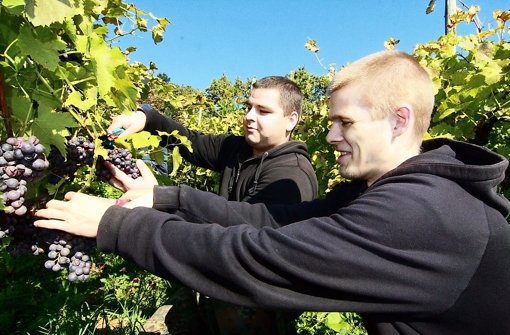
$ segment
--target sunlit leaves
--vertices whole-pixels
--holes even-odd
[[[498,25],[498,27],[502,28],[505,24],[510,18],[510,10],[505,11],[497,10],[493,12],[493,16],[496,21],[497,19]]]
[[[430,0],[430,1],[426,9],[426,14],[429,14],[433,12],[435,8],[435,0]]]
[[[308,39],[305,44],[305,48],[309,50],[314,53],[316,53],[320,50],[317,45],[317,43],[316,41],[312,39]]]
[[[68,17],[72,17],[76,12],[75,0],[46,0],[42,1],[32,0],[26,0],[25,10],[29,21],[35,26],[48,26],[53,23],[58,22],[63,22]]]
[[[34,61],[51,71],[55,71],[59,62],[59,51],[66,48],[66,44],[48,28],[43,27],[39,27],[32,29],[27,25],[23,25],[20,30],[18,41],[18,46],[23,53],[30,56]]]
[[[393,38],[389,38],[388,40],[384,42],[384,47],[389,50],[393,50],[395,47],[400,41],[400,40]]]
[[[436,109],[430,131],[431,135],[438,136],[451,135],[458,139],[465,140],[484,145],[499,152],[505,152],[504,148],[510,147],[510,137],[508,123],[509,110],[510,72],[510,45],[505,39],[504,23],[507,18],[503,12],[497,10],[493,15],[496,20],[500,19],[497,28],[482,30],[477,29],[477,34],[465,35],[447,34],[430,43],[418,45],[415,51],[421,62],[429,68],[437,91],[436,98]],[[453,24],[476,22],[476,15],[479,10],[478,6],[472,6],[466,11],[458,11],[453,17]]]
[[[65,136],[70,134],[65,130],[69,127],[73,128],[77,126],[75,119],[68,113],[60,113],[48,111],[39,111],[39,116],[33,121],[32,130],[33,134],[39,138],[41,142],[56,146],[61,152],[65,152],[66,149],[65,144]]]

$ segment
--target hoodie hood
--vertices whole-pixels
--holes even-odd
[[[455,181],[471,194],[493,207],[497,209],[506,217],[510,212],[510,202],[503,196],[497,192],[496,187],[505,179],[505,171],[508,166],[508,160],[504,157],[494,152],[480,146],[476,145],[444,138],[435,139],[424,141],[422,147],[422,154],[416,156],[408,160],[394,170],[397,174],[414,173],[429,173]]]
[[[253,185],[248,191],[249,196],[254,196],[258,191],[258,186],[260,175],[262,171],[264,162],[268,157],[272,158],[280,156],[291,153],[297,154],[306,157],[307,160],[310,161],[310,159],[306,144],[304,142],[296,141],[289,141],[269,150],[260,155],[247,160],[247,161],[258,161],[253,183]]]
[[[269,156],[274,157],[285,154],[290,153],[295,153],[304,156],[309,160],[311,160],[310,159],[307,147],[305,143],[300,141],[289,141],[285,143],[278,146],[267,151],[268,155]]]

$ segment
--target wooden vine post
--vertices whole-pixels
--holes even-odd
[[[12,124],[10,115],[8,111],[7,105],[7,101],[5,93],[5,84],[4,77],[2,71],[0,71],[0,108],[2,112],[2,116],[4,121],[5,126],[7,135],[8,137],[12,137],[13,135]]]

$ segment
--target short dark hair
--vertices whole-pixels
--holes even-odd
[[[299,117],[301,115],[302,105],[302,101],[303,97],[300,88],[293,81],[285,77],[279,76],[268,76],[258,80],[253,84],[252,89],[262,88],[273,89],[277,89],[280,94],[280,103],[285,115],[290,115],[293,111],[297,112]]]

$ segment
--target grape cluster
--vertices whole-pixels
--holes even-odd
[[[124,148],[115,148],[113,149],[108,149],[108,160],[114,165],[129,176],[134,179],[138,178],[140,176],[140,172],[136,164],[132,154],[128,149]]]
[[[84,280],[88,278],[92,265],[92,261],[90,256],[95,250],[97,245],[95,239],[82,237],[61,232],[57,230],[35,228],[34,224],[35,218],[31,216],[14,216],[0,213],[0,232],[3,232],[11,238],[7,250],[12,257],[24,257],[30,254],[37,256],[47,255],[47,260],[43,266],[57,271],[68,269],[68,280],[72,281],[79,280]],[[75,259],[81,260],[79,264]],[[76,270],[79,266],[81,270]]]
[[[34,135],[26,140],[21,137],[10,137],[5,140],[0,142],[0,173],[1,179],[0,188],[0,192],[3,192],[3,198],[6,204],[5,212],[9,214],[24,215],[27,211],[24,197],[27,191],[27,182],[36,178],[42,176],[44,170],[48,168],[49,163],[44,154],[45,148]]]
[[[56,272],[60,271],[67,267],[69,271],[68,277],[69,281],[73,282],[78,280],[83,281],[89,278],[91,263],[90,257],[86,254],[78,251],[70,258],[72,246],[65,240],[61,239],[50,244],[48,250],[49,250],[47,255],[49,259],[44,263],[44,267],[53,271]]]
[[[57,148],[53,147],[51,149],[48,159],[50,163],[50,172],[49,181],[55,184],[65,176],[72,176],[81,166],[88,165],[88,166],[92,165],[94,159],[95,143],[83,136],[78,136],[70,139],[66,142],[67,156],[65,159]]]

